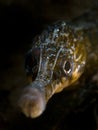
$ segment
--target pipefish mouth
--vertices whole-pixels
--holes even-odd
[[[98,23],[97,25],[98,12],[94,11],[94,13],[89,12],[84,15],[83,15],[78,18],[68,22],[63,21],[59,21],[50,26],[45,30],[42,33],[42,34],[35,38],[31,50],[27,53],[25,63],[26,73],[28,74],[32,74],[32,77],[35,77],[35,80],[30,84],[26,87],[23,90],[18,100],[18,104],[17,104],[20,108],[21,111],[28,117],[35,118],[41,115],[45,109],[47,103],[52,96],[57,93],[68,87],[79,79],[84,72],[87,67],[88,69],[88,65],[90,60],[89,55],[93,53],[93,54],[98,55],[94,52],[92,52],[92,44],[89,37],[89,33],[93,33],[97,31],[98,31]]]

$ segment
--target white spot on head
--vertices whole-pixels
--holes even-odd
[[[75,42],[78,40],[75,38],[72,40]]]
[[[64,33],[64,34],[67,38],[69,35],[69,33]]]

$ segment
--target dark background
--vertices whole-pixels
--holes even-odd
[[[96,124],[94,116],[94,108],[92,107],[96,104],[94,104],[90,106],[85,110],[84,111],[74,112],[71,110],[69,111],[70,107],[65,109],[66,105],[67,98],[68,99],[72,92],[70,93],[66,92],[66,95],[70,95],[65,97],[65,94],[62,93],[62,95],[59,94],[53,97],[48,104],[47,107],[46,111],[44,112],[42,116],[36,119],[31,119],[27,118],[23,115],[18,113],[12,109],[9,105],[8,97],[10,92],[14,87],[18,87],[25,83],[23,83],[23,79],[25,78],[24,63],[24,59],[25,53],[29,50],[32,45],[32,39],[33,39],[35,35],[40,34],[44,27],[59,19],[71,20],[71,19],[80,15],[84,12],[88,10],[97,4],[97,0],[42,0],[0,0],[0,130],[8,130],[14,129],[14,130],[18,129],[29,130],[38,130],[42,129],[47,130],[84,130],[95,130],[96,128]],[[64,102],[65,100],[65,105],[63,104]]]

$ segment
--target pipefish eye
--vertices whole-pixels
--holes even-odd
[[[72,72],[72,65],[70,61],[65,61],[63,65],[63,70],[67,76],[69,74]]]
[[[32,78],[35,78],[37,74],[38,70],[38,66],[40,54],[40,49],[38,48],[33,48],[28,52],[27,53],[25,57],[25,67],[27,75],[32,75]]]

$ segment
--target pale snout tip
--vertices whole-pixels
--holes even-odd
[[[31,87],[29,92],[28,90],[27,93],[22,94],[24,95],[21,95],[20,101],[19,99],[18,105],[23,113],[24,115],[25,113],[26,117],[34,118],[38,117],[44,112],[46,105],[45,99],[42,93],[38,89],[34,88],[31,89]]]

